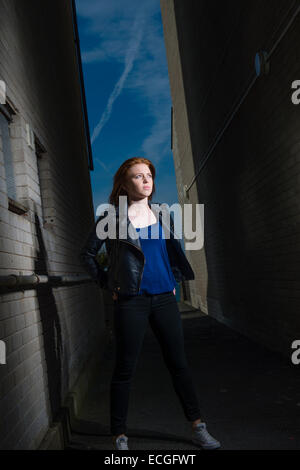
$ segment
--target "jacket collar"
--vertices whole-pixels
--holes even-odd
[[[141,245],[140,240],[138,236],[138,232],[136,231],[129,218],[127,213],[127,217],[120,221],[124,227],[125,223],[127,227],[126,234],[127,236],[124,238],[120,238],[120,241],[128,242],[132,244],[141,250]],[[162,214],[164,211],[168,212],[161,203],[155,203],[158,205],[157,209],[154,205],[151,209],[151,204],[148,200],[148,205],[155,215],[157,220],[159,217],[159,221],[165,229],[170,231],[170,238],[174,238],[174,233],[171,225],[165,223],[163,219]],[[115,210],[116,216],[117,237],[119,238],[119,222],[120,224],[119,215],[119,206],[117,206]],[[136,235],[136,238],[131,237],[130,234],[131,231],[134,231]]]

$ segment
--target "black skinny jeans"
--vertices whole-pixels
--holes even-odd
[[[116,362],[110,386],[110,401],[111,433],[116,436],[127,432],[126,421],[128,409],[131,381],[133,377],[149,319],[151,327],[159,342],[165,362],[172,378],[174,388],[182,406],[185,415],[188,421],[193,421],[201,417],[198,401],[192,378],[185,355],[182,322],[176,299],[172,291],[163,294],[127,296],[120,296],[114,303],[114,327],[116,342]]]

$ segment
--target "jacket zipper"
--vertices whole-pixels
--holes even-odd
[[[140,248],[135,245],[134,244],[122,239],[119,239],[119,242],[124,242],[136,248],[137,249],[142,253],[143,257],[143,267],[139,282],[138,288],[138,292],[139,292],[142,278],[144,269],[145,261],[145,257],[143,252]]]

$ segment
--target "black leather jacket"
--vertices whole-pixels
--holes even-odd
[[[122,219],[127,225],[127,238],[110,238],[102,239],[98,238],[96,231],[96,227],[100,220],[108,214],[106,210],[96,221],[80,253],[80,259],[85,269],[98,284],[102,288],[122,294],[138,295],[145,263],[145,258],[141,246],[139,238],[135,239],[130,237],[129,224],[134,229],[128,217]],[[168,253],[170,264],[174,277],[177,282],[194,279],[194,273],[181,247],[179,239],[174,238],[174,221],[171,213],[167,211],[170,216],[170,225],[167,226],[160,210],[157,215],[164,228],[170,232],[170,237],[166,239],[166,248]],[[107,270],[100,266],[95,257],[105,242],[106,252],[109,261]],[[119,208],[115,207],[116,221],[116,236],[118,237],[119,231]],[[156,210],[147,203],[155,214]],[[164,211],[164,205],[159,207]]]

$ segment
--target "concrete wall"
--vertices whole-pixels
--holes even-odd
[[[190,202],[205,203],[205,264],[201,254],[193,253],[192,264],[196,268],[197,278],[190,290],[201,289],[200,285],[205,282],[207,265],[207,299],[208,313],[221,321],[287,356],[291,355],[291,341],[300,338],[300,276],[299,237],[300,209],[299,198],[300,134],[299,106],[293,105],[291,83],[300,77],[300,22],[299,14],[275,49],[271,57],[269,74],[257,80],[208,160],[204,161],[206,153],[255,74],[254,59],[257,50],[264,49],[269,52],[281,34],[295,10],[296,2],[264,1],[227,2],[162,0],[161,4],[178,146],[177,166],[180,170],[181,185],[190,183],[193,175],[204,165],[190,192]],[[188,117],[183,117],[185,105]],[[190,140],[191,146],[185,144]]]
[[[71,4],[68,0],[38,1],[0,0],[0,79],[6,81],[7,97],[14,109],[9,129],[16,188],[16,200],[29,209],[27,213],[19,214],[9,209],[2,140],[0,135],[0,275],[37,273],[52,275],[85,273],[78,261],[78,253],[94,220],[83,113],[81,105],[80,86],[74,39]],[[104,342],[105,324],[101,291],[92,283],[60,287],[40,286],[34,289],[0,291],[0,337],[6,344],[6,364],[0,364],[1,389],[0,394],[0,447],[4,449],[34,449],[38,447],[69,393],[93,360],[100,358]],[[26,124],[30,125],[37,142],[44,148],[41,157],[36,156],[39,147],[29,146],[26,136]]]

